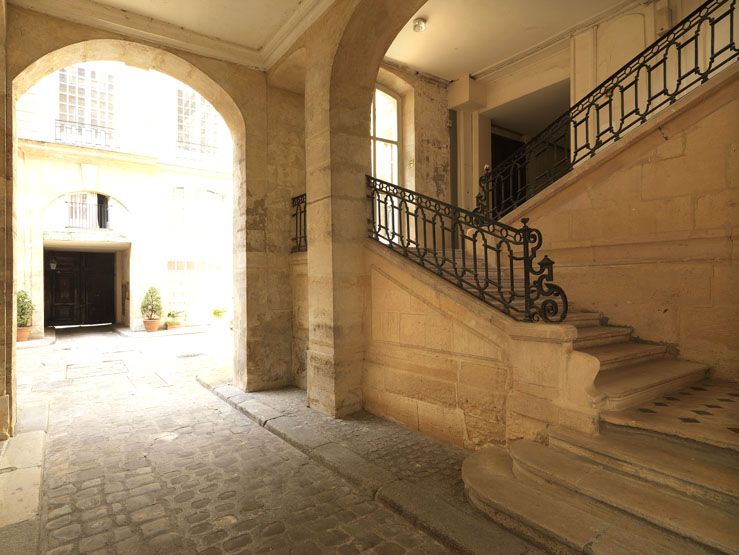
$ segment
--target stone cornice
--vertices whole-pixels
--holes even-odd
[[[267,43],[260,49],[256,49],[195,32],[166,22],[134,13],[100,4],[91,0],[9,0],[10,4],[70,21],[111,31],[133,38],[158,43],[162,45],[205,56],[235,63],[261,70],[266,70],[285,53],[288,49],[317,18],[332,4],[334,0],[305,0]]]

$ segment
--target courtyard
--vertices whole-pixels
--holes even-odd
[[[198,382],[227,381],[230,334],[223,328],[182,335],[128,333],[125,337],[111,327],[58,330],[54,344],[18,350],[19,436],[46,430],[38,525],[38,553],[257,553],[438,553],[455,552],[406,520],[414,509],[392,510],[367,483],[352,483],[214,395]],[[328,419],[304,407],[304,391],[291,389],[245,396],[264,410],[290,414],[280,418],[288,440],[300,447],[303,440],[344,447],[361,472],[372,465],[374,478],[386,471],[391,482],[414,484],[414,496],[425,492],[447,499],[449,508],[476,522],[464,500],[458,468],[466,452],[365,413],[343,421]],[[529,545],[487,521],[483,527],[495,536],[501,552],[529,552]],[[445,543],[465,542],[451,521]]]

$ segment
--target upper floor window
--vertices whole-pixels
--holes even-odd
[[[177,93],[177,146],[178,154],[183,155],[188,158],[197,158],[203,155],[210,156],[216,154],[218,141],[218,121],[220,117],[214,108],[199,94],[193,90],[178,88]]]
[[[392,95],[380,89],[376,88],[371,109],[371,138],[372,160],[372,173],[374,177],[398,185],[399,173],[399,147],[400,143],[399,120],[399,100]]]
[[[93,65],[84,65],[80,64],[62,69],[58,73],[58,118],[56,124],[56,140],[65,143],[108,148],[114,146],[115,88],[115,82],[113,74],[101,70]]]

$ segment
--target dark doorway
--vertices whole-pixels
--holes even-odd
[[[115,253],[98,253],[55,251],[44,251],[45,293],[45,324],[52,326],[101,324],[115,322],[115,300],[114,296],[115,262]]]
[[[493,203],[492,207],[496,214],[506,214],[525,199],[526,191],[526,165],[515,165],[505,174],[505,178],[497,180],[493,185],[492,198]],[[525,144],[523,142],[500,135],[492,132],[491,143],[491,163],[493,170]]]

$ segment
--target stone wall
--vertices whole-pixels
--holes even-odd
[[[307,256],[305,252],[297,252],[290,255],[290,259],[292,298],[292,376],[293,384],[302,389],[307,389],[307,378],[306,357],[308,346],[308,287]]]
[[[2,0],[0,4],[0,107],[0,182],[0,440],[4,440],[12,433],[15,421],[15,351],[14,347],[16,319],[15,296],[13,284],[13,246],[12,191],[9,185],[11,168],[8,163],[12,140],[11,131],[8,127],[8,98],[6,71],[7,17],[6,2]]]
[[[580,393],[567,391],[567,378],[579,362],[572,359],[572,341],[575,329],[565,325],[527,324],[516,322],[374,241],[367,240],[364,248],[371,282],[365,294],[365,332],[367,344],[362,385],[365,409],[453,444],[475,449],[521,437],[538,437],[551,424],[562,424],[592,433],[596,416],[583,403],[584,389],[579,381]]]
[[[270,208],[267,226],[268,230],[267,261],[272,276],[285,285],[276,296],[270,297],[268,309],[274,316],[271,320],[280,327],[272,330],[267,341],[273,358],[277,357],[287,370],[284,383],[306,388],[305,353],[307,346],[307,264],[305,253],[289,254],[292,236],[292,197],[305,192],[305,168],[304,95],[269,86],[268,91],[268,204]]]
[[[736,293],[739,276],[736,243],[739,195],[739,68],[734,65],[615,143],[509,215],[505,221],[516,222],[523,216],[531,217],[531,225],[543,231],[544,251],[555,261],[555,276],[577,308],[603,311],[613,324],[631,325],[639,339],[672,344],[683,358],[712,364],[714,376],[739,380],[739,298]]]

